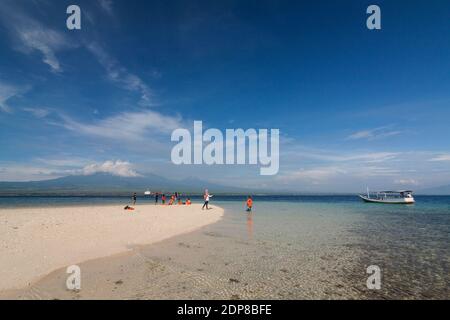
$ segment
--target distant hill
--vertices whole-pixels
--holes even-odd
[[[194,178],[189,178],[182,180],[174,180],[151,174],[135,177],[122,177],[104,173],[98,173],[91,175],[76,175],[41,181],[17,182],[0,182],[0,195],[19,195],[28,194],[32,195],[41,194],[73,195],[94,194],[100,195],[121,194],[128,194],[131,192],[143,192],[148,189],[155,191],[193,193],[202,193],[205,187],[215,193],[237,193],[246,191],[245,189],[220,185]]]
[[[443,186],[430,188],[419,190],[415,193],[417,194],[430,195],[450,195],[450,185],[445,185],[447,186]]]

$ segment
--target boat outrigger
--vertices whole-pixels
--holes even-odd
[[[415,203],[413,195],[412,196],[413,191],[407,190],[402,190],[398,191],[379,191],[370,193],[368,190],[366,195],[359,194],[359,197],[366,202],[374,203],[393,204],[411,204]]]

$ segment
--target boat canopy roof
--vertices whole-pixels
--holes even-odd
[[[394,191],[390,190],[392,191],[378,191],[378,193],[411,193],[414,191],[408,190],[402,190]]]

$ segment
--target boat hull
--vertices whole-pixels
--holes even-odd
[[[370,203],[392,204],[411,204],[415,203],[415,202],[414,198],[409,198],[389,199],[376,199],[368,198],[367,196],[359,195],[360,198],[364,201]]]

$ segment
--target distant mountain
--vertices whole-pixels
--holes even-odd
[[[202,193],[205,187],[215,193],[235,193],[244,192],[246,189],[226,186],[212,183],[195,178],[189,178],[182,180],[175,180],[169,179],[153,174],[148,174],[144,176],[130,177],[122,177],[104,173],[98,173],[91,175],[76,175],[41,181],[17,182],[0,182],[0,195],[35,194],[42,194],[74,195],[91,194],[103,195],[114,194],[128,194],[132,192],[143,192],[148,189],[155,191],[193,193]]]
[[[447,186],[443,186],[430,188],[419,190],[415,193],[417,194],[430,195],[450,195],[450,185],[445,185]]]

